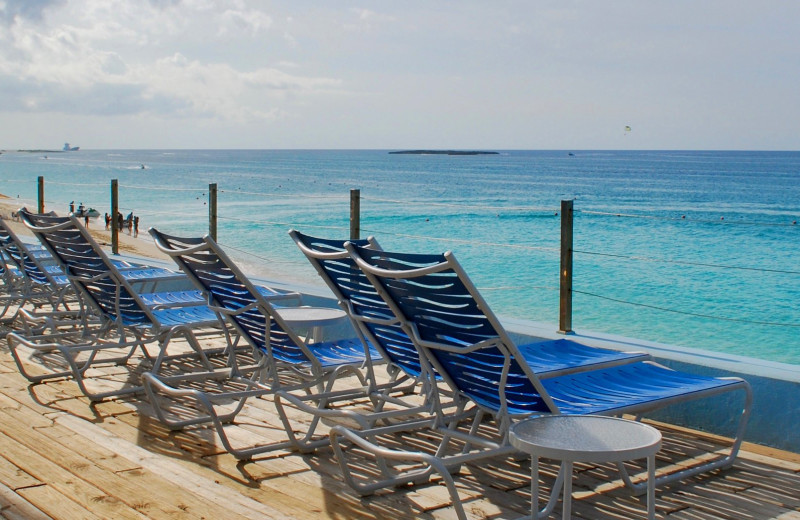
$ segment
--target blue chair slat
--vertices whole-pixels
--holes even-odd
[[[406,280],[383,279],[385,286],[408,318],[414,321],[422,338],[452,344],[471,344],[497,336],[497,332],[454,272],[446,271],[413,278],[413,283]],[[366,252],[365,257],[380,268],[394,270],[399,268],[422,267],[439,264],[445,261],[444,255],[421,255],[412,263],[409,254],[396,254],[405,261],[399,263],[394,256],[390,257],[365,250],[359,250]]]
[[[559,339],[519,345],[518,348],[527,363],[534,372],[541,377],[546,375],[556,367],[566,368],[575,367],[586,367],[596,363],[612,361],[616,359],[622,360],[627,359],[635,359],[630,353],[612,350],[600,349],[565,339]],[[640,360],[645,360],[646,356],[642,355]]]
[[[551,411],[541,399],[539,393],[521,366],[511,357],[506,357],[499,348],[486,348],[476,352],[471,352],[467,354],[453,353],[437,350],[430,353],[449,376],[449,380],[454,389],[483,407],[495,412],[501,409],[504,399],[509,403],[519,403],[519,407],[513,414],[544,412],[548,413]],[[503,373],[507,366],[504,385],[503,383]]]
[[[181,325],[188,323],[209,322],[216,320],[216,314],[206,306],[201,305],[195,306],[186,306],[163,309],[159,309],[151,311],[158,320],[161,325],[169,327]]]
[[[69,284],[69,278],[65,275],[60,275],[58,276],[53,276],[53,278],[52,278],[57,285],[61,286]]]
[[[11,274],[15,277],[18,277],[22,275],[22,271],[21,271],[15,266],[6,263],[3,271],[4,275],[6,272]]]
[[[171,270],[155,267],[136,267],[134,268],[126,268],[120,272],[127,280],[151,280],[155,278],[175,278],[180,277],[180,275]]]
[[[332,342],[320,342],[310,345],[310,347],[323,367],[332,367],[344,363],[352,364],[364,361],[364,350],[363,345],[359,339],[355,338],[351,338]],[[370,348],[370,355],[373,360],[381,360],[380,355],[374,348]]]
[[[176,305],[174,304],[200,303],[204,303],[205,301],[200,290],[185,290],[183,291],[168,291],[149,293],[140,293],[139,296],[144,303],[150,307]]]

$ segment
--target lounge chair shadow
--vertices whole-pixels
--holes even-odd
[[[216,446],[214,434],[205,428],[188,428],[178,431],[171,431],[145,410],[138,408],[137,439],[136,444],[150,452],[172,458],[190,461],[208,467],[214,467],[211,463],[212,457],[225,451],[220,447]],[[136,404],[144,404],[139,400]]]
[[[113,399],[108,399],[101,401],[93,401],[76,391],[73,378],[67,376],[27,384],[27,391],[33,401],[40,406],[59,412],[63,412],[95,424],[101,424],[108,419],[124,414],[134,413],[142,395],[134,394],[126,394]],[[94,383],[100,382],[115,386],[135,386],[140,377],[141,369],[129,364],[124,371],[124,380],[119,378],[120,373],[114,373],[113,365],[109,365],[112,372],[95,378]],[[56,354],[51,355],[47,354],[41,355],[37,354],[28,361],[34,363],[39,362],[40,367],[45,371],[63,368],[65,364],[63,358]],[[100,372],[97,368],[91,369]],[[8,348],[2,349],[7,352]]]
[[[372,495],[364,497],[360,496],[341,479],[338,472],[338,466],[331,449],[320,450],[312,456],[304,455],[304,459],[309,468],[319,476],[324,499],[324,513],[328,518],[346,520],[354,518],[373,518],[377,519],[390,518],[398,520],[405,519],[434,519],[434,515],[426,511],[416,503],[409,495],[415,493],[414,489],[405,489],[383,490]]]

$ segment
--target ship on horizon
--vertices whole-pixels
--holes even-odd
[[[71,148],[69,143],[65,143],[63,149],[61,150],[66,151],[78,151],[80,147],[76,146]]]

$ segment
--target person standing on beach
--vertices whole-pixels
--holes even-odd
[[[138,215],[133,218],[133,223],[134,237],[138,237],[139,219]]]

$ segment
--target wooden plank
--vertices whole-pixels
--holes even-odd
[[[0,483],[0,517],[9,520],[48,520],[51,518],[40,510],[32,505],[13,490]]]
[[[99,517],[141,519],[141,515],[121,503],[114,497],[109,495],[56,464],[40,456],[31,457],[31,447],[17,442],[4,434],[0,434],[0,449],[11,462],[46,484],[15,490],[19,495],[49,515],[61,518],[80,518],[80,512],[91,518],[97,513]],[[60,508],[54,509],[54,504],[63,503],[63,514]],[[44,494],[44,502],[39,498]]]
[[[100,520],[113,517],[102,515],[97,515],[87,510],[78,504],[69,499],[59,492],[50,486],[45,485],[31,488],[26,488],[18,492],[20,496],[29,502],[37,505],[40,510],[49,517],[61,520]]]
[[[40,480],[32,476],[5,458],[0,455],[0,483],[13,490],[24,487],[30,487],[43,484]]]
[[[230,515],[240,515],[244,517],[261,519],[272,518],[283,518],[282,513],[271,507],[230,491],[215,482],[186,469],[181,465],[130,443],[100,428],[68,415],[63,415],[57,418],[57,422],[100,445],[113,450],[122,456],[136,462],[146,469],[168,481],[212,502],[226,505]]]
[[[664,497],[664,500],[683,504],[695,511],[703,511],[716,515],[716,518],[727,520],[738,520],[742,518],[775,518],[787,510],[763,503],[757,503],[738,494],[728,494],[711,492],[698,486],[690,488],[679,490]]]
[[[800,453],[795,453],[749,442],[743,442],[741,449],[741,456],[748,459],[752,456],[767,457],[775,460],[779,466],[782,462],[793,462],[800,465]],[[665,423],[649,420],[644,421],[655,426],[662,430],[662,432],[681,433],[693,443],[699,442],[700,438],[724,445],[730,445],[731,439],[726,437]],[[800,471],[799,467],[796,471]]]
[[[264,496],[264,491],[269,493],[268,502],[285,513],[300,518],[317,518],[323,511],[330,515],[350,517],[353,505],[362,505],[364,499],[355,495],[340,479],[328,478],[328,472],[320,469],[320,462],[330,460],[326,465],[334,475],[338,475],[338,466],[331,459],[332,453],[328,448],[310,456],[288,453],[282,450],[258,456],[252,461],[237,461],[227,453],[221,452],[212,456],[205,456],[198,460],[192,452],[184,454],[194,459],[175,459],[200,473],[213,469],[214,476],[220,483],[253,497]],[[268,427],[270,441],[283,441],[286,435],[281,428]],[[381,509],[393,517],[398,517],[398,510],[394,506],[398,500],[391,498]],[[150,418],[139,417],[138,428],[151,429],[160,427]],[[273,415],[259,414],[260,420],[279,422],[273,410]],[[359,517],[373,517],[372,508],[364,510],[362,506]],[[272,404],[260,399],[253,402],[272,410]],[[133,416],[123,416],[122,420],[132,425],[135,421]],[[115,425],[114,432],[119,435],[129,435]],[[249,485],[242,489],[241,480],[243,475]],[[194,428],[191,433],[185,432],[179,435],[198,435]],[[252,419],[248,416],[245,420],[252,427]],[[310,472],[310,466],[318,470]]]
[[[21,425],[16,428],[7,426],[6,431],[23,438],[15,439],[30,448],[38,445],[37,451],[48,460],[39,461],[32,470],[40,479],[47,474],[47,482],[56,489],[75,495],[74,499],[91,510],[102,507],[106,502],[120,502],[121,511],[114,511],[113,517],[140,518],[139,512],[145,512],[153,518],[192,518],[204,512],[236,519],[235,514],[203,497],[185,493],[182,488],[168,485],[164,480],[140,471],[140,467],[96,446],[87,452],[76,453],[74,445],[59,445],[57,433],[51,438],[42,439],[44,428],[27,430]],[[98,463],[86,457],[99,456],[103,463]],[[125,511],[123,506],[129,507],[132,511]]]

